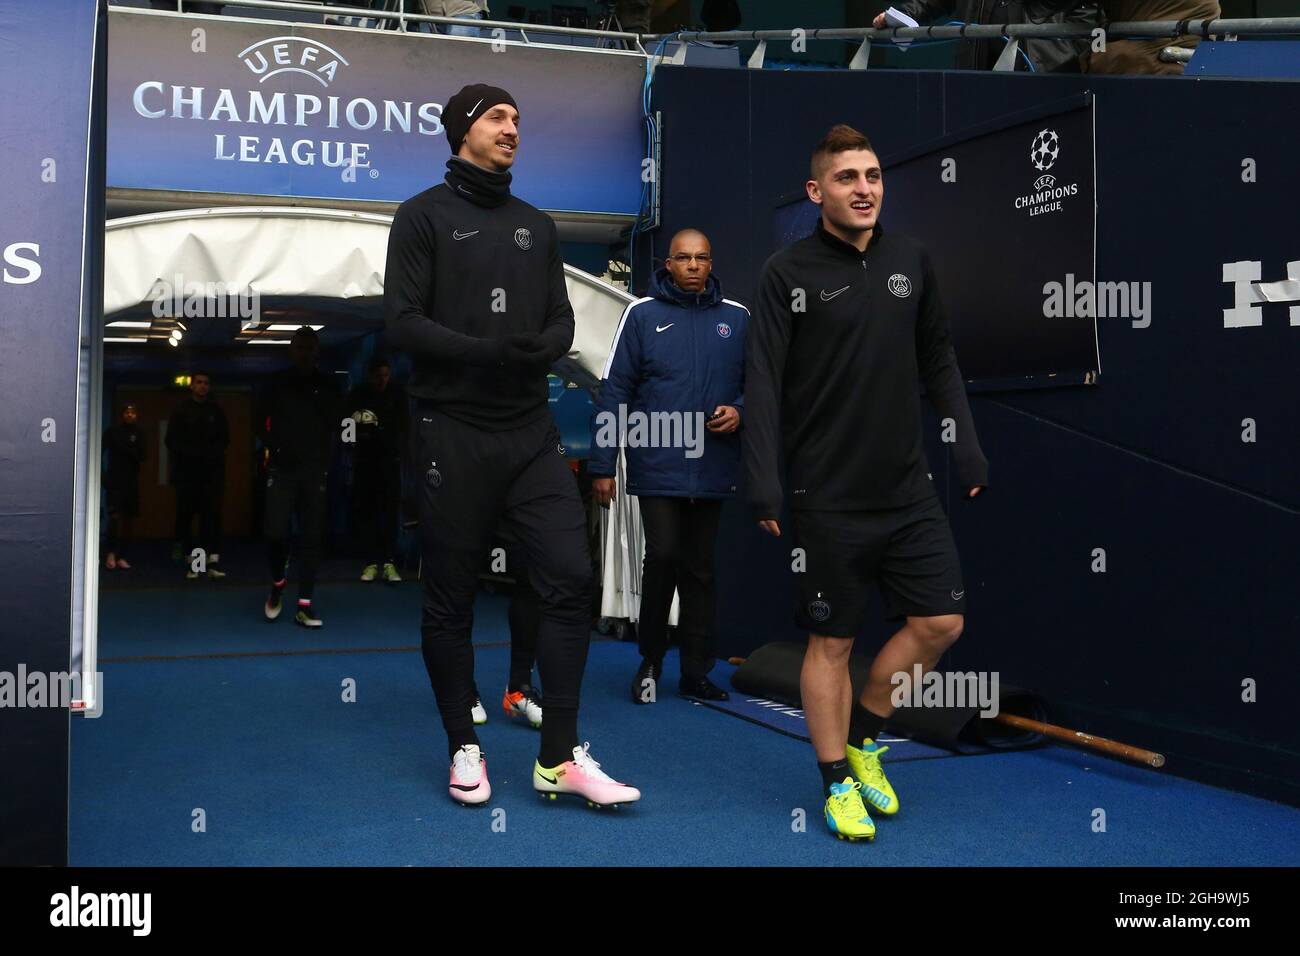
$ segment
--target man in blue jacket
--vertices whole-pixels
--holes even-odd
[[[729,696],[706,678],[714,663],[714,550],[722,501],[735,492],[739,461],[747,308],[723,297],[719,281],[711,274],[711,249],[707,238],[697,230],[684,230],[673,236],[666,265],[654,274],[649,295],[630,304],[622,316],[595,405],[590,473],[595,497],[604,506],[614,498],[618,447],[626,449],[629,494],[637,497],[646,539],[638,642],[643,659],[631,689],[635,703],[653,703],[667,647],[667,621],[675,588],[680,592],[681,674],[679,690],[683,696],[722,701]]]

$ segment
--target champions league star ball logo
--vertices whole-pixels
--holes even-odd
[[[1031,145],[1030,158],[1033,167],[1041,173],[1033,182],[1033,192],[1015,197],[1013,205],[1016,210],[1024,210],[1031,217],[1062,211],[1064,199],[1077,195],[1079,189],[1078,182],[1058,184],[1057,178],[1045,171],[1054,166],[1060,155],[1060,138],[1056,130],[1043,129],[1036,134]]]
[[[1053,166],[1059,154],[1059,138],[1057,132],[1053,130],[1043,129],[1036,135],[1031,146],[1030,158],[1035,168],[1040,171],[1046,171]]]
[[[729,324],[725,322],[719,322],[716,326],[716,330],[720,337],[724,338],[728,338],[732,335],[732,330]]]

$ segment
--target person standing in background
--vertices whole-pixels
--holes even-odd
[[[488,16],[488,0],[417,0],[410,5],[424,15],[450,17],[468,20],[481,20]],[[420,32],[438,32],[448,35],[472,37],[481,37],[481,31],[479,27],[422,22],[417,25]],[[409,24],[408,29],[415,28],[416,24]]]
[[[139,468],[147,454],[147,442],[144,432],[137,424],[138,413],[134,405],[128,404],[123,409],[120,423],[109,428],[104,436],[103,443],[109,457],[105,480],[108,502],[109,524],[105,565],[109,570],[131,568],[123,553],[124,544],[130,540],[133,519],[139,514]]]
[[[230,441],[228,421],[222,409],[210,397],[210,376],[204,371],[197,371],[191,374],[191,396],[180,404],[169,419],[165,443],[171,457],[172,481],[176,489],[175,539],[189,565],[186,576],[193,581],[202,573],[213,579],[225,578],[224,572],[218,568],[221,524],[221,510],[225,485],[225,454]],[[196,563],[193,551],[192,523],[196,512],[199,517],[199,537],[204,560]]]
[[[358,530],[366,560],[360,581],[375,581],[381,567],[384,580],[391,585],[402,581],[397,569],[397,536],[401,491],[401,450],[404,446],[408,426],[407,399],[403,390],[391,381],[391,369],[386,358],[376,355],[368,365],[366,380],[354,388],[348,397],[346,408],[356,426],[353,465],[353,498]]]
[[[970,25],[1023,24],[1096,27],[1100,21],[1096,0],[907,0],[896,7],[922,25],[955,21]],[[1026,63],[1032,72],[1076,73],[1080,71],[1080,57],[1085,55],[1089,45],[1088,39],[1030,37],[1021,39],[1017,68]],[[957,51],[956,69],[991,70],[1007,45],[1004,39],[980,39],[962,42]],[[886,14],[883,10],[871,21],[875,29],[887,29]]]
[[[296,516],[299,528],[299,564],[296,624],[309,628],[321,628],[324,622],[313,612],[312,602],[326,517],[327,475],[334,431],[339,425],[338,391],[332,378],[318,369],[319,337],[310,326],[299,326],[288,347],[294,366],[274,376],[264,396],[264,403],[256,419],[270,456],[266,481],[265,526],[272,586],[263,610],[268,622],[277,619],[281,611],[292,519]]]
[[[678,690],[682,696],[718,701],[730,696],[706,677],[714,665],[715,593],[715,545],[723,501],[734,494],[741,455],[738,431],[741,421],[748,309],[725,297],[712,271],[711,244],[701,231],[686,228],[673,236],[665,265],[652,276],[648,297],[633,301],[623,313],[593,409],[590,470],[596,502],[606,507],[616,494],[615,477],[620,444],[626,444],[628,483],[625,492],[636,497],[646,537],[638,640],[642,661],[631,686],[632,701],[641,705],[655,702],[668,644],[667,626],[674,590],[680,591],[681,670]],[[635,424],[623,436],[610,426],[640,415],[683,422],[682,437],[694,436],[691,443],[637,442]]]
[[[1177,38],[1107,38],[1105,51],[1086,50],[1081,56],[1082,70],[1089,73],[1183,75],[1184,63],[1164,63],[1159,58],[1160,50],[1170,46],[1193,49],[1199,44],[1199,37],[1184,36]],[[1106,22],[1120,22],[1180,20],[1196,21],[1216,19],[1222,15],[1219,0],[1102,0],[1101,6]]]

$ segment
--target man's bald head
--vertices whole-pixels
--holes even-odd
[[[698,229],[689,228],[678,231],[672,238],[666,267],[673,282],[685,292],[698,293],[704,290],[712,265],[711,246],[706,236]]]
[[[680,242],[695,242],[702,243],[707,249],[710,245],[707,236],[700,230],[693,228],[685,228],[675,233],[670,242],[670,256],[676,251]]]

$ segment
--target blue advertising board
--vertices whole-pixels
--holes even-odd
[[[108,94],[108,186],[118,188],[399,202],[442,180],[449,149],[442,121],[442,108],[453,94],[468,83],[488,83],[510,91],[519,107],[521,144],[512,190],[541,209],[581,213],[635,215],[641,200],[644,144],[640,104],[646,57],[636,52],[536,45],[487,37],[478,39],[229,18],[185,17],[150,11],[114,10],[110,17]]]
[[[0,35],[5,39],[0,75],[5,103],[0,118],[0,167],[6,171],[5,212],[2,226],[3,278],[0,287],[0,595],[0,774],[0,865],[58,865],[66,862],[69,705],[52,693],[52,682],[72,672],[73,607],[84,588],[77,521],[85,519],[85,432],[90,396],[85,377],[101,299],[103,165],[101,85],[105,9],[101,0],[0,0]]]

